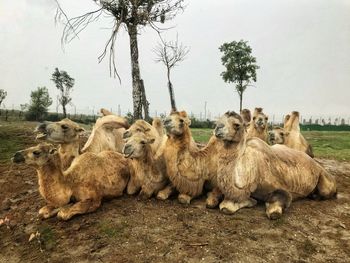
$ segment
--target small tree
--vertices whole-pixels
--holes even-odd
[[[172,83],[170,77],[171,70],[176,66],[182,61],[184,60],[189,51],[188,47],[184,46],[182,43],[178,44],[178,39],[175,41],[164,41],[158,44],[154,50],[154,52],[156,55],[156,62],[162,62],[166,66],[167,72],[168,86],[170,98],[171,106],[172,110],[177,111],[174,92]]]
[[[2,103],[5,99],[7,95],[7,92],[5,91],[6,90],[0,89],[0,107]]]
[[[226,71],[222,72],[221,75],[225,82],[231,83],[231,82],[235,84],[235,87],[240,99],[240,112],[242,109],[242,104],[243,94],[246,89],[252,81],[256,82],[256,71],[259,67],[256,63],[256,58],[251,55],[252,49],[246,42],[242,40],[238,42],[234,41],[229,43],[225,43],[218,48],[224,54],[221,58],[222,64],[226,67]]]
[[[29,104],[30,105],[23,105],[24,107],[28,109],[28,111],[26,114],[26,119],[29,120],[33,120],[40,121],[44,120],[47,116],[48,108],[52,103],[52,100],[49,95],[48,91],[46,87],[38,87],[36,90],[31,92],[31,100]]]
[[[75,82],[74,78],[70,77],[68,73],[65,71],[61,71],[57,68],[55,68],[55,70],[53,74],[52,75],[52,79],[51,79],[55,84],[56,88],[60,91],[60,94],[58,98],[59,104],[62,105],[64,119],[67,115],[66,110],[66,106],[70,103],[71,103],[72,99],[70,96],[70,94],[73,88]]]

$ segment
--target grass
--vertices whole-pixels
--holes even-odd
[[[315,156],[318,158],[334,159],[342,161],[350,161],[350,132],[336,131],[304,131],[303,134],[310,144],[312,145]],[[202,143],[206,143],[209,139],[212,134],[212,129],[192,129],[192,134],[195,140]]]
[[[312,145],[315,156],[319,158],[334,159],[342,161],[350,161],[350,132],[336,131],[304,131],[303,134],[310,143]],[[8,122],[0,121],[0,163],[8,163],[15,152],[35,144],[33,133],[34,127],[38,124],[34,122],[27,122],[23,121],[19,122]],[[192,128],[192,134],[195,140],[202,143],[207,143],[212,133],[212,129],[204,129]],[[91,126],[83,125],[85,129],[91,129]]]

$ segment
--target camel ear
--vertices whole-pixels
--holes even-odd
[[[188,118],[186,117],[188,117],[186,111],[182,111],[178,113],[180,114],[180,116]]]
[[[287,130],[285,133],[284,131],[284,135],[287,136],[290,134]]]
[[[187,121],[188,126],[192,125],[191,124],[191,119],[188,118]]]

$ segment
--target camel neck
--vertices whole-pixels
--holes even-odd
[[[69,154],[73,156],[77,156],[79,155],[79,151],[80,145],[79,140],[77,140],[69,143],[65,143],[60,145],[60,153],[65,154]]]
[[[51,183],[52,184],[54,183],[57,184],[64,184],[64,176],[61,169],[61,162],[59,156],[55,156],[54,160],[51,159],[44,164],[43,166],[38,169],[39,185],[45,187],[49,187]]]

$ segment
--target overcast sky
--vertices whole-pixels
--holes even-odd
[[[204,111],[204,102],[207,101],[209,112],[216,115],[229,109],[238,110],[239,100],[232,84],[225,84],[220,75],[223,69],[218,48],[222,43],[242,39],[247,40],[251,46],[260,68],[257,73],[258,80],[254,87],[249,87],[244,96],[243,106],[250,109],[261,105],[270,116],[298,110],[305,115],[334,115],[350,117],[350,1],[345,0],[192,0],[187,0],[187,8],[169,24],[176,26],[164,35],[169,41],[178,35],[181,42],[190,47],[190,52],[186,60],[172,72],[172,76],[178,108],[199,114]],[[101,107],[111,108],[116,111],[118,103],[124,112],[132,110],[130,56],[127,32],[121,31],[118,36],[117,61],[122,81],[121,86],[116,79],[110,78],[107,63],[98,64],[98,58],[111,31],[111,20],[104,16],[96,23],[92,24],[76,39],[62,49],[60,41],[63,26],[55,24],[54,17],[56,9],[55,1],[49,0],[0,0],[0,87],[8,91],[8,96],[4,104],[9,108],[16,107],[29,101],[30,92],[38,86],[47,86],[51,96],[55,99],[57,92],[50,78],[55,67],[66,70],[76,81],[72,97],[78,111],[96,111]],[[140,67],[152,113],[168,111],[170,106],[164,65],[155,63],[152,49],[158,42],[157,34],[151,28],[145,28],[139,37]],[[97,8],[93,1],[79,0],[60,0],[69,17]],[[52,109],[57,106],[55,100]]]

